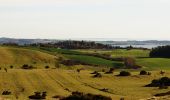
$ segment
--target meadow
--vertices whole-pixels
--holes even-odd
[[[138,76],[139,72],[132,72],[132,76],[124,77],[113,76],[118,74],[118,71],[113,74],[103,74],[102,72],[103,77],[101,78],[93,78],[91,74],[89,74],[93,71],[85,70],[84,70],[79,73],[78,74],[75,70],[51,69],[38,69],[30,70],[14,69],[10,69],[7,73],[1,69],[0,74],[0,88],[1,88],[0,92],[7,90],[12,92],[12,95],[4,96],[1,97],[4,98],[8,98],[14,100],[17,98],[20,100],[27,100],[29,95],[31,95],[36,91],[42,91],[40,92],[46,91],[47,93],[47,100],[56,100],[52,97],[57,95],[61,96],[65,96],[69,95],[72,91],[78,91],[86,93],[99,94],[112,97],[113,99],[114,100],[118,100],[123,97],[127,100],[136,100],[148,98],[153,96],[154,94],[169,91],[167,90],[161,90],[156,87],[155,88],[151,88],[143,87],[145,85],[149,83],[153,79],[158,78],[160,77],[159,72],[155,71],[153,71],[151,76]],[[108,93],[100,90],[104,88],[108,88]],[[169,71],[168,73],[167,71],[165,76],[169,76]]]
[[[134,49],[130,50],[121,49],[115,50],[72,50],[52,48],[43,48],[23,47],[1,46],[0,49],[0,69],[1,67],[0,74],[0,94],[4,91],[9,91],[13,94],[9,95],[0,95],[0,98],[7,98],[13,100],[27,100],[30,95],[37,91],[41,92],[46,91],[47,93],[47,100],[55,100],[52,96],[66,96],[70,95],[74,91],[79,91],[85,93],[99,94],[111,97],[115,100],[119,100],[123,97],[126,100],[136,100],[149,98],[153,96],[154,94],[159,93],[166,92],[170,89],[158,89],[158,87],[143,87],[148,84],[153,80],[162,77],[159,72],[162,70],[166,72],[164,76],[170,77],[170,69],[168,65],[170,65],[170,59],[166,58],[149,58],[149,50],[139,50]],[[123,62],[105,59],[101,57],[90,55],[97,52],[99,54],[110,54],[113,58],[122,57],[131,57],[135,58],[137,64],[141,65],[142,67],[141,69],[121,69],[123,66]],[[60,56],[63,59],[72,59],[81,61],[92,65],[84,65],[66,66],[60,64],[60,68],[56,68],[54,64],[59,63]],[[121,70],[129,70],[132,76],[121,77],[117,76]],[[116,69],[113,74],[104,74],[104,72],[101,72],[104,68],[106,72],[109,68],[119,66],[119,69]],[[38,69],[21,69],[22,64],[27,64],[35,66]],[[103,77],[100,78],[93,78],[91,73],[94,71],[99,71]],[[143,76],[139,75],[140,70],[144,70],[149,70],[152,74]],[[83,69],[79,74],[77,71],[77,69]],[[102,89],[106,89],[109,91],[102,91]],[[3,69],[7,67],[7,72]],[[12,64],[13,68],[9,68]],[[48,64],[49,68],[45,68]],[[97,65],[99,66],[92,66]]]

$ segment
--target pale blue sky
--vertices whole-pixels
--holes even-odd
[[[117,38],[140,39],[170,39],[170,4],[170,0],[0,0],[0,37],[23,38],[50,38],[61,39],[66,38],[64,39],[77,38]]]

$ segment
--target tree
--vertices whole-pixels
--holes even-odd
[[[128,68],[132,68],[136,66],[136,62],[134,58],[129,57],[124,59],[124,63],[127,69]]]

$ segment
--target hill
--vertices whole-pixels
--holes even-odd
[[[2,47],[1,45],[0,50],[0,66],[3,67],[9,67],[10,65],[14,65],[13,66],[18,68],[20,66],[24,64],[27,64],[32,65],[37,67],[41,66],[50,65],[54,65],[56,61],[55,58],[57,57],[46,53],[45,53],[35,50],[25,49],[21,48],[9,47]]]
[[[51,97],[58,95],[61,96],[65,96],[69,95],[73,91],[78,91],[82,92],[87,93],[99,94],[112,97],[113,99],[114,100],[120,100],[121,97],[123,97],[127,100],[138,100],[144,98],[152,97],[153,95],[154,94],[166,91],[167,90],[160,90],[158,91],[157,87],[148,88],[144,87],[143,86],[151,82],[151,80],[155,79],[160,77],[160,74],[157,72],[152,72],[152,76],[138,76],[139,72],[132,72],[132,76],[125,77],[121,77],[113,76],[113,74],[105,74],[101,73],[103,77],[101,78],[93,78],[91,73],[92,71],[85,70],[78,73],[74,70],[51,69],[40,69],[28,70],[16,69],[12,69],[7,72],[7,74],[4,70],[0,70],[0,84],[1,82],[0,89],[1,87],[0,93],[7,90],[11,92],[13,94],[6,96],[0,95],[0,97],[5,98],[9,98],[12,100],[16,100],[16,97],[18,97],[18,100],[27,100],[29,96],[33,94],[37,91],[41,92],[46,91],[47,93],[47,100],[57,100]],[[109,90],[107,91],[101,91],[103,90],[100,90],[105,88]],[[118,75],[118,72],[115,72],[114,75]],[[167,72],[166,76],[169,76],[169,72]]]

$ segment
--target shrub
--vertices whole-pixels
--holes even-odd
[[[109,92],[109,89],[108,88],[104,88],[102,89],[98,89],[101,91],[105,92]]]
[[[39,92],[34,92],[34,95],[29,96],[28,98],[31,99],[35,100],[39,99],[37,100],[46,99],[47,94],[45,93],[47,92],[41,92],[43,93]]]
[[[162,76],[166,73],[164,71],[160,71],[160,73]]]
[[[64,98],[65,97],[58,95],[53,96],[51,97],[54,98],[58,100],[59,99],[60,100]]]
[[[126,100],[124,98],[120,98],[120,100]]]
[[[147,71],[143,70],[141,72],[140,70],[140,75],[148,75]]]
[[[159,89],[168,89],[168,86],[166,86],[163,84],[159,86]]]
[[[8,71],[7,68],[5,68],[3,69],[7,72]]]
[[[13,69],[13,66],[11,64],[10,68]]]
[[[48,69],[49,67],[50,66],[45,66],[45,69]]]
[[[11,95],[11,92],[9,91],[3,91],[2,95]]]
[[[145,86],[147,87],[159,87],[166,86],[170,86],[170,78],[166,77],[161,77],[163,78],[151,80],[153,81],[149,84]]]
[[[59,100],[113,100],[109,97],[100,95],[89,94],[91,93],[85,94],[81,92],[72,92],[72,95],[69,96],[61,99]]]
[[[99,73],[97,73],[92,77],[97,78],[99,78],[103,76]]]
[[[24,64],[21,68],[24,69],[32,69],[35,68],[31,65]]]
[[[163,96],[170,95],[170,91],[169,91],[165,93],[160,93],[153,95],[156,96]]]
[[[132,74],[129,72],[125,71],[121,71],[118,76],[130,76]]]

